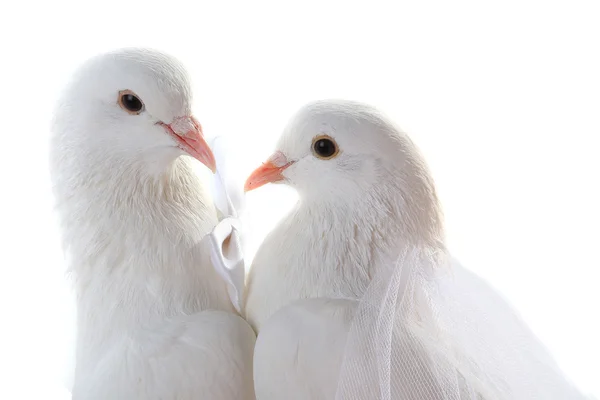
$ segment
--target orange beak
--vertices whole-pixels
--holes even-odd
[[[178,147],[186,152],[191,156],[195,158],[206,166],[214,173],[216,172],[216,162],[212,151],[204,138],[201,126],[197,120],[192,116],[180,117],[174,119],[169,125],[161,122],[157,123],[164,127],[168,134],[178,143]]]
[[[268,160],[255,170],[251,174],[246,181],[244,187],[244,191],[247,192],[258,188],[266,184],[281,181],[285,179],[282,173],[284,170],[294,163],[293,161],[288,161],[286,157],[280,152],[275,152]]]

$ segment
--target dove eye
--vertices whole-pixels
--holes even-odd
[[[313,139],[312,150],[315,156],[321,159],[326,160],[331,159],[337,156],[339,152],[338,146],[334,140],[330,137],[325,135],[321,135]]]
[[[137,95],[133,92],[129,90],[124,90],[119,92],[118,104],[122,108],[127,112],[132,115],[136,115],[140,113],[144,110],[144,104]]]

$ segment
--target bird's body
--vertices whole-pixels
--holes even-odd
[[[355,221],[344,217],[350,211],[334,204],[326,212],[329,217],[324,219],[324,214],[314,214],[303,204],[297,204],[294,208],[267,237],[256,255],[249,275],[246,317],[256,331],[260,333],[256,348],[255,371],[255,383],[258,399],[333,399],[345,344],[345,339],[356,305],[351,299],[359,299],[367,288],[374,261],[371,233],[359,228],[366,221],[360,221],[360,213]],[[340,217],[331,220],[332,214]],[[365,269],[354,268],[358,265]],[[321,268],[326,265],[332,268]]]
[[[278,399],[285,398],[291,400],[313,399],[318,400],[352,400],[387,399],[373,389],[379,389],[377,379],[363,386],[359,382],[351,391],[351,396],[346,392],[340,392],[344,362],[348,350],[349,334],[361,304],[359,300],[332,298],[311,298],[292,302],[275,312],[263,325],[256,344],[254,366],[257,399]],[[447,400],[440,391],[443,385],[432,372],[432,362],[422,357],[418,341],[392,330],[390,357],[392,361],[389,367],[391,386],[389,399],[408,400]],[[447,397],[459,400],[488,400],[481,396],[471,397]],[[372,354],[365,354],[363,362],[366,366]]]
[[[357,308],[358,301],[332,298],[310,298],[291,302],[280,308],[262,324],[255,350],[256,355],[254,367],[255,371],[254,375],[257,399],[287,399],[292,400],[315,399],[335,399],[349,328]]]
[[[442,216],[433,181],[422,156],[407,135],[376,110],[362,103],[335,100],[314,102],[304,107],[284,130],[274,154],[246,180],[247,191],[269,182],[283,182],[297,189],[300,199],[290,214],[267,236],[254,258],[247,285],[246,316],[258,334],[254,357],[255,390],[259,400],[294,399],[335,400],[502,400],[579,398],[557,370],[552,360],[506,304],[487,294],[494,292],[487,285],[468,279],[459,265],[453,265],[445,245]],[[478,298],[492,299],[481,308],[476,307]]]
[[[159,125],[173,121],[174,128],[181,115],[190,115],[189,83],[183,69],[175,59],[153,51],[126,50],[102,56],[83,67],[63,96],[57,110],[52,139],[51,170],[63,238],[77,297],[77,349],[73,399],[254,399],[251,375],[254,334],[244,320],[237,315],[229,299],[226,286],[211,265],[205,236],[217,223],[216,211],[200,175],[194,169],[193,160],[179,156],[183,153]],[[117,106],[117,97],[122,89],[132,89],[146,102],[143,113],[129,115]],[[201,136],[186,142],[202,153]],[[95,83],[86,80],[95,73]]]
[[[355,245],[369,238],[361,237],[368,232],[358,229],[354,222],[345,223],[340,219],[341,226],[333,227],[319,215],[312,215],[303,207],[298,205],[268,236],[255,257],[249,277],[246,316],[256,330],[260,331],[262,325],[274,312],[296,300],[315,298],[342,298],[357,299],[365,290],[369,281],[369,270],[373,262],[373,255],[368,247]],[[364,270],[349,267],[351,265],[365,266]],[[337,268],[319,268],[326,264]],[[336,232],[326,237],[327,232]],[[260,293],[269,293],[262,297]]]

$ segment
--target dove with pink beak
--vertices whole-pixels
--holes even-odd
[[[250,327],[238,314],[228,295],[228,285],[211,264],[211,243],[205,239],[218,223],[216,210],[204,179],[195,173],[195,163],[199,162],[214,172],[216,167],[215,158],[204,137],[200,124],[192,113],[190,78],[181,63],[169,55],[147,49],[123,49],[95,57],[79,68],[65,89],[56,108],[51,146],[51,174],[59,219],[77,299],[77,341],[74,382],[72,389],[73,399],[190,400],[201,398],[220,400],[253,400],[252,359],[255,335]]]

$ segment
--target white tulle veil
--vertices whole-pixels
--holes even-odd
[[[566,379],[550,355],[507,302],[486,283],[449,256],[416,248],[409,248],[402,251],[398,259],[378,271],[358,305],[347,339],[343,363],[340,371],[336,400],[396,400],[480,400],[572,400],[585,398]]]

